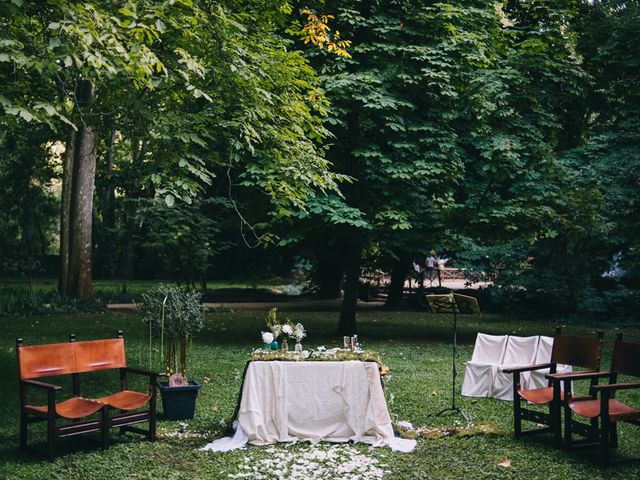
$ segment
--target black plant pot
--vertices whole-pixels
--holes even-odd
[[[194,418],[197,394],[201,386],[193,380],[189,380],[188,385],[175,387],[169,387],[167,382],[159,382],[158,385],[161,393],[163,410],[165,418],[171,420],[185,420]]]

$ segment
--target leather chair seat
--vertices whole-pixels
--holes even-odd
[[[98,400],[93,400],[80,397],[72,397],[72,398],[56,404],[56,414],[60,417],[71,419],[76,419],[88,416],[93,414],[100,410],[104,405],[104,403]],[[48,406],[43,406],[25,405],[25,409],[37,414],[46,416],[48,412]]]
[[[521,397],[529,402],[536,404],[547,404],[551,402],[553,398],[553,387],[544,387],[539,389],[527,390],[518,390],[518,393]],[[564,398],[564,392],[560,391],[560,397],[562,401]]]
[[[578,415],[589,418],[597,418],[600,414],[601,401],[597,398],[592,400],[588,400],[576,401],[569,403],[569,407]],[[627,417],[640,417],[640,409],[635,409],[624,404],[615,399],[609,399],[609,415],[612,421],[621,420]]]
[[[97,400],[103,402],[113,408],[123,410],[133,410],[141,407],[147,403],[151,399],[151,395],[141,393],[129,390],[124,390]]]

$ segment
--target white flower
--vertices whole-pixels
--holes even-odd
[[[307,335],[306,334],[304,327],[301,323],[298,323],[297,325],[296,323],[294,335],[296,338],[298,342]]]
[[[262,334],[262,339],[263,343],[267,344],[271,344],[274,340],[274,334],[270,332],[261,332]]]
[[[293,334],[293,330],[291,326],[292,325],[286,324],[282,326],[282,332],[287,335],[291,335]]]
[[[282,326],[278,324],[274,324],[269,327],[274,337],[274,338],[278,338],[280,335],[282,330]]]

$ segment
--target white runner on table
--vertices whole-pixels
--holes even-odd
[[[317,442],[322,441],[339,442],[356,441],[378,446],[386,445],[397,451],[409,452],[415,448],[416,441],[403,439],[395,437],[380,380],[378,365],[372,362],[349,361],[335,362],[303,362],[255,361],[250,363],[246,373],[238,417],[238,424],[234,436],[219,439],[205,446],[203,450],[224,451],[243,447],[247,442],[256,445],[265,445],[280,442],[303,441]]]

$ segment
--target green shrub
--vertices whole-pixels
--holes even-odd
[[[166,372],[170,375],[178,371],[186,377],[186,370],[188,341],[203,328],[203,319],[206,309],[201,302],[201,293],[178,285],[160,284],[142,295],[143,303],[143,320],[154,330],[160,333],[163,340],[165,351],[165,364]],[[180,357],[179,370],[178,367],[178,353]]]
[[[0,288],[0,316],[20,316],[39,315],[55,313],[61,313],[86,312],[102,310],[103,306],[100,302],[92,301],[81,301],[77,299],[62,296],[55,291],[43,291],[37,290],[31,291],[25,288]]]

